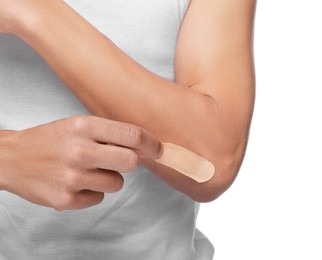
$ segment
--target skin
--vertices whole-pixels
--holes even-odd
[[[129,57],[104,35],[99,32],[62,1],[26,0],[22,1],[10,0],[11,5],[10,11],[2,8],[8,0],[0,0],[0,9],[3,14],[0,30],[17,35],[33,47],[46,61],[55,72],[94,115],[135,125],[147,130],[163,142],[170,142],[182,146],[211,161],[216,167],[216,174],[209,182],[200,184],[172,169],[162,165],[149,158],[139,158],[141,162],[155,174],[174,188],[185,193],[194,200],[204,202],[213,200],[222,194],[232,183],[236,177],[245,154],[254,104],[255,90],[255,79],[252,52],[252,34],[256,0],[228,0],[224,1],[202,0],[192,0],[185,17],[179,35],[175,59],[175,82],[169,81],[151,72]],[[21,10],[20,16],[16,15],[16,9]],[[9,133],[3,139],[8,139]]]
[[[53,208],[57,210],[73,210],[85,208],[98,204],[104,199],[104,192],[110,193],[119,191],[123,184],[123,177],[119,172],[123,173],[133,170],[137,167],[139,157],[158,158],[162,152],[162,147],[159,141],[151,134],[145,130],[136,126],[93,116],[75,116],[70,118],[60,120],[21,131],[1,131],[0,140],[1,145],[0,154],[0,169],[2,182],[1,187],[34,203]]]

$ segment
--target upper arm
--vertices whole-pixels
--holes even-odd
[[[220,108],[229,110],[231,116],[240,116],[244,117],[244,121],[249,121],[251,115],[253,104],[255,79],[254,75],[253,56],[253,23],[255,11],[256,0],[191,0],[183,22],[181,28],[178,40],[175,61],[175,78],[177,83],[190,87],[207,95],[213,97]]]
[[[206,192],[206,200],[210,201],[207,194],[216,194],[211,197],[217,196],[230,186],[237,174],[245,152],[254,104],[255,88],[255,75],[253,63],[253,24],[256,0],[189,0],[191,1],[182,24],[178,40],[175,61],[175,77],[176,83],[188,87],[205,95],[211,97],[207,103],[207,110],[212,117],[204,117],[212,127],[208,130],[207,142],[204,154],[209,154],[215,164],[217,177],[204,184],[202,189]]]

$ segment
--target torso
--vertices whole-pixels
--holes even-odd
[[[114,194],[107,194],[106,199],[99,205],[85,210],[60,212],[33,204],[5,191],[0,191],[0,259],[130,259],[190,259],[207,260],[212,259],[213,249],[208,240],[194,228],[199,205],[183,194],[169,187],[145,168],[141,167],[135,171],[125,175],[125,184],[121,192]],[[190,0],[67,0],[69,4],[125,52],[148,69],[169,80],[174,80],[174,59],[176,42],[183,17]],[[25,43],[15,36],[1,34],[0,42],[0,129],[22,129],[77,114],[89,114],[87,110],[72,94],[48,67],[39,55]]]

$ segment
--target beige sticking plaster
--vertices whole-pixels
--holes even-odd
[[[196,154],[189,150],[180,146],[170,143],[163,143],[164,152],[162,156],[155,161],[157,162],[174,169],[200,183],[205,182],[209,180],[213,177],[215,172],[215,168],[213,164],[209,161]]]

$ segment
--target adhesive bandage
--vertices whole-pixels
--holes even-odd
[[[203,158],[187,149],[171,143],[163,143],[163,147],[164,151],[162,156],[155,161],[157,162],[174,169],[200,183],[205,182],[211,179],[215,172],[215,168],[213,164],[209,161]]]

